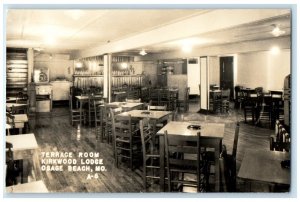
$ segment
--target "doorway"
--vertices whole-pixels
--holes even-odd
[[[233,100],[234,90],[234,81],[233,64],[233,56],[228,56],[226,57],[220,57],[220,88],[223,89],[230,89],[230,100]]]

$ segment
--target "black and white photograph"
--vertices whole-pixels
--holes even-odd
[[[234,193],[275,193],[289,196],[296,182],[291,171],[298,166],[291,161],[295,151],[292,145],[295,138],[293,118],[297,117],[292,100],[295,89],[293,78],[296,67],[293,61],[294,20],[297,10],[291,5],[230,8],[226,7],[170,7],[90,6],[43,6],[4,6],[3,86],[6,103],[3,134],[4,155],[3,168],[4,197],[12,197],[21,194],[40,194],[50,198],[52,194],[89,193],[134,193],[138,194],[149,193],[169,194],[174,193],[191,196]]]

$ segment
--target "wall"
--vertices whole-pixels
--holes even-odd
[[[265,91],[270,90],[277,90],[283,88],[283,81],[285,76],[291,72],[290,67],[290,50],[281,50],[277,55],[273,55],[270,51],[267,51],[251,53],[238,54],[237,59],[237,66],[238,70],[237,77],[237,85],[241,85],[249,88],[262,87]]]
[[[187,75],[182,74],[180,75],[168,75],[168,79],[167,84],[169,87],[174,87],[178,88],[178,98],[181,100],[185,99],[184,98],[184,93],[185,89],[187,86]]]
[[[215,56],[211,56],[210,58],[209,56],[209,84],[213,84],[220,85],[220,72],[219,61],[219,57]]]
[[[72,76],[74,67],[72,66],[74,65],[73,60],[69,60],[69,55],[65,54],[52,54],[52,58],[51,59],[50,54],[36,54],[34,58],[34,68],[40,68],[47,67],[49,70],[50,77],[50,81],[52,81],[59,77],[60,78],[65,78],[70,81],[72,81]]]
[[[283,82],[283,78],[291,72],[290,53],[291,40],[289,36],[284,36],[270,39],[255,41],[250,41],[239,43],[227,44],[216,46],[206,47],[195,49],[189,54],[184,53],[180,50],[176,51],[157,54],[149,54],[143,58],[155,60],[190,57],[209,56],[210,73],[209,71],[210,84],[219,84],[220,80],[219,59],[220,56],[234,56],[234,85],[243,85],[251,88],[261,86],[266,90],[273,89],[282,89]],[[269,50],[276,44],[282,51],[277,55],[272,55]]]

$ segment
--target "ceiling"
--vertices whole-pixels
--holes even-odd
[[[7,11],[6,26],[6,41],[7,47],[31,48],[40,49],[44,52],[51,53],[71,53],[74,51],[90,49],[104,45],[108,43],[134,36],[141,33],[146,32],[187,19],[213,11],[214,10],[194,9],[149,9],[145,10],[137,9],[133,10],[123,9],[78,10],[72,9],[67,10],[61,9],[11,9]],[[291,31],[291,19],[290,14],[286,14],[262,20],[205,33],[176,40],[144,47],[147,52],[154,52],[152,53],[171,51],[179,48],[184,44],[189,43],[195,46],[208,46],[246,41],[267,39],[274,37],[271,32],[275,25],[279,26],[284,32],[281,36],[289,36]],[[138,54],[141,48],[127,51],[126,53]]]

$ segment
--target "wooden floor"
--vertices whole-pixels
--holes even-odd
[[[140,169],[136,169],[133,171],[125,166],[119,168],[115,168],[112,150],[111,146],[106,143],[102,143],[97,140],[95,134],[95,129],[87,126],[82,127],[80,140],[77,140],[77,128],[70,125],[69,118],[68,108],[61,106],[53,109],[51,116],[44,114],[30,116],[30,132],[34,133],[41,151],[46,152],[51,152],[55,151],[62,152],[72,152],[77,155],[80,152],[99,152],[100,156],[107,171],[101,172],[97,172],[98,176],[92,179],[87,179],[90,172],[66,172],[68,171],[59,172],[43,171],[43,179],[50,192],[94,192],[98,193],[109,192],[115,193],[124,192],[134,192],[136,193],[143,192],[142,173]],[[182,115],[189,120],[200,120],[210,122],[220,122],[225,123],[226,127],[223,142],[227,147],[228,151],[232,149],[234,130],[234,124],[237,120],[242,121],[240,128],[240,132],[237,153],[237,171],[239,168],[245,149],[249,148],[264,149],[269,150],[269,135],[275,132],[271,130],[250,125],[243,123],[242,115],[241,111],[237,110],[231,109],[229,114],[223,115],[206,115],[198,113],[197,104],[191,102],[190,107],[190,112]],[[263,192],[268,191],[268,187],[257,183],[250,188],[253,191]],[[248,185],[238,179],[237,182],[237,189],[241,192],[248,192]],[[158,192],[158,187],[154,187],[149,191]]]

